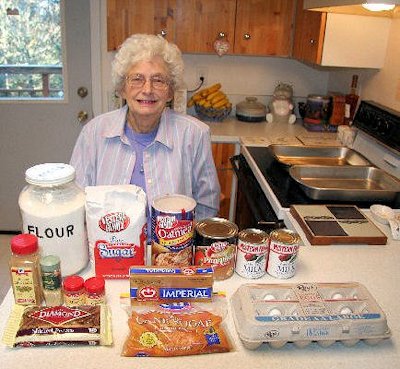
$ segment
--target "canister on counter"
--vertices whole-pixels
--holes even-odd
[[[192,264],[193,255],[194,215],[196,205],[196,201],[189,197],[177,194],[169,194],[158,197],[152,202],[151,217],[151,241],[152,265],[159,266],[188,266]]]
[[[300,238],[298,234],[287,229],[279,229],[271,231],[270,235],[270,241],[269,254],[267,268],[267,273],[276,278],[285,279],[293,277],[296,271],[296,264]]]
[[[251,228],[253,229],[246,229],[239,232],[238,237],[236,261],[235,272],[245,278],[254,279],[262,277],[266,272],[269,249],[269,234],[259,229]]]
[[[209,265],[213,266],[215,280],[223,280],[231,277],[234,271],[235,264],[236,248],[238,229],[237,225],[223,218],[214,217],[205,219],[196,224],[196,234],[194,250],[194,264],[202,266]]]

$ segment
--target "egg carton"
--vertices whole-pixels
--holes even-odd
[[[233,295],[231,300],[234,320],[237,332],[244,346],[248,349],[256,349],[264,343],[268,343],[272,348],[280,348],[289,342],[299,347],[304,347],[312,342],[316,342],[323,347],[327,347],[337,341],[341,341],[346,346],[353,346],[361,340],[370,345],[374,345],[392,335],[387,324],[386,315],[365,287],[358,283],[311,283],[289,284],[242,284]]]

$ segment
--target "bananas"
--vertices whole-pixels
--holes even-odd
[[[221,89],[221,83],[217,83],[201,90],[200,90],[191,97],[187,104],[188,109],[194,105],[200,106],[204,108],[211,108],[221,110],[227,108],[229,109],[232,106],[224,92]]]

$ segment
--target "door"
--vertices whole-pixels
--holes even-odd
[[[18,197],[21,190],[25,185],[25,171],[30,167],[37,164],[48,162],[61,162],[68,163],[71,155],[74,144],[82,126],[78,119],[78,112],[87,112],[89,120],[92,115],[91,86],[90,29],[90,0],[69,0],[61,2],[65,21],[63,29],[65,33],[64,41],[65,93],[65,101],[39,102],[0,102],[0,171],[1,175],[0,204],[0,231],[21,231],[21,221],[18,204]],[[88,88],[88,96],[80,97],[77,92],[80,87]]]

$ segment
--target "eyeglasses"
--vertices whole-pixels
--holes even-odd
[[[149,80],[152,87],[156,90],[166,90],[170,84],[170,80],[165,77],[161,75],[152,75]],[[142,88],[145,84],[147,80],[145,76],[141,74],[136,74],[134,75],[125,77],[126,83],[129,87],[134,88]]]

